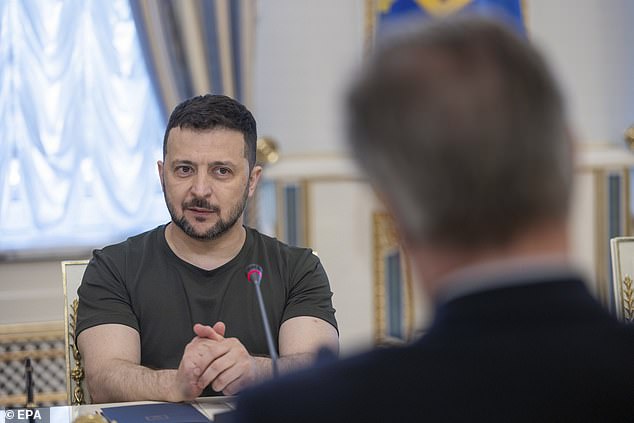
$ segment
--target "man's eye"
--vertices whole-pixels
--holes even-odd
[[[231,169],[224,167],[219,167],[214,170],[216,174],[220,175],[221,176],[227,176],[231,174],[232,173]]]
[[[193,169],[189,166],[178,166],[176,169],[176,173],[180,174],[181,175],[187,175],[192,173],[193,171]]]

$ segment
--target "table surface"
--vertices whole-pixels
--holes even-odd
[[[50,423],[71,423],[79,416],[98,413],[101,409],[109,407],[160,403],[151,401],[141,401],[137,402],[112,403],[104,404],[92,404],[77,406],[59,406],[50,408]],[[212,419],[215,414],[233,410],[235,402],[235,397],[229,397],[224,396],[220,397],[200,397],[190,403],[208,418]],[[0,423],[5,423],[5,411],[0,409]]]

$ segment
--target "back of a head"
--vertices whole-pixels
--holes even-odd
[[[487,19],[461,16],[428,23],[393,38],[381,45],[352,88],[349,100],[349,137],[355,154],[371,181],[389,200],[405,233],[411,242],[429,242],[466,247],[508,242],[518,232],[544,220],[564,220],[568,212],[572,176],[571,149],[563,103],[556,85],[539,54],[525,41],[500,24]]]

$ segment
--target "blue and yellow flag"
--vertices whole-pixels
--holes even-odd
[[[525,33],[521,4],[522,0],[378,0],[377,7],[377,15],[378,29],[379,33],[382,27],[390,24],[401,18],[422,17],[439,17],[458,12],[464,12],[480,14],[490,16],[501,16],[521,33]]]

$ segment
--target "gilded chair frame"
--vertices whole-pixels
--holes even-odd
[[[81,359],[81,355],[76,344],[76,330],[78,301],[77,290],[80,284],[83,274],[89,260],[77,260],[73,261],[61,261],[64,298],[64,320],[65,342],[66,375],[67,397],[69,405],[79,405],[89,403],[90,399],[88,392],[83,383],[85,373]]]
[[[614,312],[619,319],[627,323],[634,324],[634,236],[612,238],[610,242],[612,261],[612,285]]]

